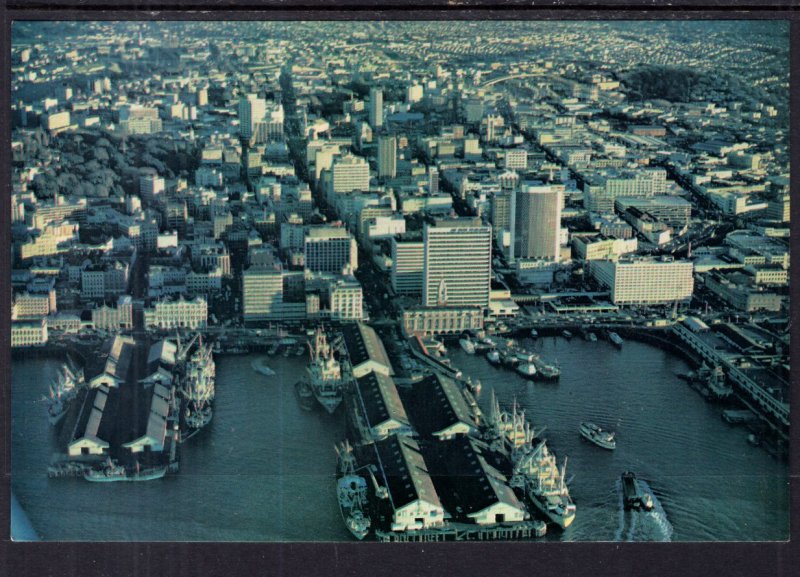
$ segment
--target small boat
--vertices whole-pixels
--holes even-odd
[[[589,342],[597,342],[598,339],[597,338],[596,334],[592,332],[590,332],[586,334],[586,340]]]
[[[539,334],[537,330],[535,329],[531,329],[530,332],[530,338],[534,339],[538,338]]]
[[[476,349],[475,344],[467,335],[459,340],[459,343],[461,347],[466,353],[471,355],[475,353]]]
[[[609,340],[615,345],[619,347],[621,347],[624,342],[622,338],[615,332],[610,332],[609,335]]]
[[[274,356],[279,350],[280,346],[277,342],[268,349],[267,354],[271,356]]]
[[[582,437],[602,448],[612,450],[616,448],[615,433],[611,432],[605,431],[595,424],[590,422],[583,422],[580,426],[580,433]]]
[[[556,366],[543,363],[537,363],[536,365],[538,373],[538,377],[542,379],[549,380],[554,380],[559,379],[561,373],[560,369]]]
[[[500,357],[500,353],[496,349],[492,349],[487,353],[486,357],[489,362],[495,365],[500,364],[501,360]]]
[[[516,369],[519,374],[524,377],[530,379],[534,378],[537,373],[537,369],[533,363],[527,362],[529,363],[520,363]]]
[[[563,337],[569,340],[570,339],[573,337],[573,333],[570,331],[565,329],[561,333]]]
[[[271,368],[265,364],[261,360],[257,360],[251,364],[251,368],[255,371],[265,376],[273,376],[277,373]]]
[[[752,433],[750,434],[749,434],[747,438],[747,442],[752,446],[757,447],[761,444],[761,440],[760,439],[756,434]]]
[[[651,510],[654,505],[651,494],[643,490],[638,482],[635,474],[631,472],[623,472],[622,477],[623,501],[625,509],[638,509]]]
[[[478,378],[474,381],[469,377],[467,377],[466,384],[467,390],[474,394],[478,394],[480,392],[482,385],[480,380]]]
[[[295,390],[298,396],[299,405],[305,410],[310,411],[314,408],[314,400],[313,391],[309,384],[304,380],[300,380],[295,385]]]

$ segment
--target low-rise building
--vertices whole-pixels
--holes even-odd
[[[11,324],[11,344],[12,348],[38,346],[46,344],[48,339],[48,323],[46,317],[36,321],[13,321]]]
[[[201,297],[197,297],[192,300],[186,300],[181,297],[174,301],[162,300],[155,303],[153,307],[144,310],[145,327],[161,329],[186,328],[195,329],[207,326],[208,313],[207,300]]]
[[[402,326],[405,334],[423,336],[443,334],[459,334],[467,330],[482,330],[484,323],[484,316],[482,306],[450,307],[442,306],[424,307],[409,307],[402,312]]]

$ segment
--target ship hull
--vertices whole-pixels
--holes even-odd
[[[549,509],[543,500],[544,499],[530,492],[528,493],[529,499],[542,514],[553,523],[557,525],[562,529],[568,528],[574,520],[575,516],[575,512],[568,513],[564,515],[561,515]]]
[[[543,515],[553,523],[557,525],[562,529],[568,528],[574,520],[575,516],[575,512],[564,515],[560,515],[548,509],[548,507],[542,502],[540,497],[533,495],[529,495],[530,500]]]
[[[55,415],[48,413],[48,420],[51,426],[56,426],[61,423],[65,416],[67,411],[66,409],[62,410],[62,411]]]
[[[597,446],[607,450],[613,450],[617,447],[615,441],[608,442],[608,441],[599,438],[594,435],[591,429],[585,426],[580,426],[580,432],[581,436],[588,441]]]
[[[295,385],[295,390],[298,398],[298,402],[303,410],[311,411],[314,406],[314,396],[310,386],[302,381],[298,381]]]
[[[343,395],[339,394],[335,396],[325,395],[318,394],[315,390],[314,396],[319,404],[330,414],[333,414],[341,403],[342,401],[342,396]]]

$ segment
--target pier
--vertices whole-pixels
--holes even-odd
[[[376,539],[380,542],[430,542],[453,541],[485,541],[530,539],[536,537],[543,537],[546,533],[546,525],[542,522],[527,522],[482,526],[459,523],[446,523],[441,528],[399,532],[375,530]]]

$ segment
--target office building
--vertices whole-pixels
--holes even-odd
[[[659,195],[650,197],[617,197],[615,201],[615,208],[618,213],[623,214],[630,208],[635,208],[643,213],[647,213],[664,224],[680,229],[688,225],[691,215],[692,203],[679,196]]]
[[[355,191],[368,191],[370,182],[369,165],[364,158],[349,154],[334,160],[332,168],[332,190],[334,194],[349,193]]]
[[[381,89],[373,86],[370,91],[369,118],[369,123],[374,131],[383,126],[383,93]]]
[[[131,135],[138,135],[156,133],[162,131],[162,121],[160,120],[157,108],[147,107],[136,105],[127,105],[120,108],[119,115],[119,126],[122,131]]]
[[[378,139],[378,148],[377,165],[379,178],[395,178],[396,174],[397,158],[397,141],[395,136],[391,135],[381,135]]]
[[[395,237],[391,243],[391,256],[392,260],[391,279],[392,287],[395,293],[409,295],[421,295],[423,283],[424,255],[424,244],[421,240],[413,241]]]
[[[424,226],[423,304],[427,306],[475,306],[488,307],[489,301],[491,270],[492,226],[484,225],[476,218],[437,219],[434,224]]]
[[[310,227],[306,232],[304,240],[305,268],[313,272],[326,272],[340,274],[345,270],[352,272],[358,268],[357,244],[355,238],[344,228],[328,226]]]
[[[239,116],[239,133],[242,138],[249,140],[256,134],[258,123],[262,122],[266,112],[266,101],[257,97],[255,94],[250,94],[239,100],[238,110]]]
[[[598,282],[611,291],[611,299],[614,304],[631,305],[647,305],[668,304],[678,301],[686,301],[691,298],[694,284],[693,273],[693,264],[689,261],[676,261],[668,257],[660,258],[643,258],[614,261],[592,261],[591,273]]]
[[[557,185],[545,185],[523,184],[516,195],[513,237],[513,258],[559,260],[560,252],[561,212],[563,201],[563,186]]]
[[[163,194],[165,190],[165,179],[157,175],[151,174],[140,176],[139,183],[139,193],[140,199],[151,203],[157,199],[159,195]]]

